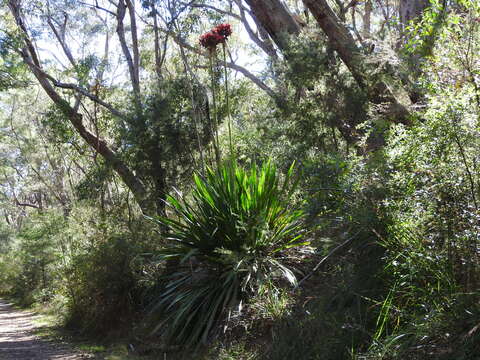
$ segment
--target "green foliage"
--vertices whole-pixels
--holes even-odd
[[[99,217],[94,208],[85,207],[73,209],[73,211],[67,231],[68,238],[67,261],[62,269],[64,280],[63,294],[66,298],[67,311],[64,315],[66,324],[89,334],[100,334],[105,335],[113,331],[122,332],[131,330],[133,315],[143,307],[143,301],[142,296],[145,290],[140,273],[142,269],[142,263],[137,260],[142,254],[151,252],[154,248],[145,241],[150,235],[148,226],[142,221],[134,218],[127,221],[114,214]],[[84,227],[85,222],[89,227]]]
[[[93,200],[101,198],[103,193],[105,192],[108,185],[108,180],[110,180],[113,175],[111,170],[102,164],[102,166],[96,166],[91,169],[82,180],[77,184],[75,188],[77,197],[80,200],[84,200],[88,199]]]
[[[163,314],[162,322],[156,326],[155,331],[163,330],[167,341],[187,345],[197,345],[201,342],[206,342],[217,324],[231,316],[235,308],[241,311],[241,304],[248,300],[248,295],[276,289],[271,280],[283,278],[292,284],[296,284],[296,278],[288,264],[287,250],[302,245],[301,211],[288,210],[287,205],[296,184],[292,182],[293,164],[281,185],[279,175],[271,162],[266,162],[258,171],[254,164],[250,170],[246,170],[230,160],[215,171],[208,168],[205,180],[195,175],[195,185],[191,202],[179,194],[178,200],[170,196],[167,201],[176,217],[158,219],[161,225],[168,227],[168,238],[171,244],[160,252],[159,259],[169,261],[175,261],[177,265],[174,271],[166,276],[166,285],[155,307]]]
[[[406,29],[409,34],[409,40],[406,44],[404,49],[407,53],[420,55],[422,57],[431,56],[434,49],[435,42],[442,32],[442,28],[445,24],[447,15],[447,7],[445,1],[437,0],[430,0],[431,4],[424,12],[420,20],[412,23]],[[416,56],[416,61],[420,61],[420,58]]]
[[[6,224],[2,224],[1,226],[0,224],[0,253],[5,253],[10,249],[12,240],[13,232]]]
[[[68,302],[69,310],[67,314],[66,325],[72,325],[84,332],[91,334],[106,334],[115,329],[121,331],[129,327],[132,315],[138,305],[137,289],[137,278],[130,266],[135,257],[141,252],[141,246],[128,236],[128,232],[123,234],[105,234],[102,240],[99,236],[98,243],[87,253],[79,253],[73,257],[70,267],[70,289],[71,295]],[[91,237],[91,241],[97,240]]]
[[[313,220],[326,219],[332,216],[342,216],[346,215],[345,210],[350,204],[354,192],[353,185],[354,187],[353,159],[344,159],[338,154],[326,155],[312,159],[304,160],[304,164],[303,176],[305,180],[304,186],[309,195],[308,200],[307,207],[309,218]]]
[[[10,285],[9,293],[17,298],[21,303],[29,305],[36,301],[47,301],[51,299],[58,285],[59,275],[57,272],[58,268],[58,264],[61,254],[58,249],[60,238],[60,232],[64,230],[65,223],[60,214],[53,211],[45,213],[33,215],[18,234],[11,248],[3,257],[1,261],[5,267],[11,266],[16,269],[15,273],[7,272],[8,281]]]
[[[26,72],[26,68],[19,55],[14,52],[13,50],[19,43],[21,41],[19,37],[9,36],[2,31],[0,34],[0,90],[4,91],[9,89],[26,87],[29,83]]]
[[[89,334],[106,334],[112,331],[129,331],[133,315],[144,307],[143,294],[150,283],[145,283],[141,274],[143,263],[138,260],[142,254],[151,252],[155,249],[154,244],[149,244],[143,240],[150,237],[150,228],[143,218],[124,220],[121,208],[116,208],[114,214],[98,216],[98,209],[86,206],[76,205],[69,214],[68,218],[54,211],[47,211],[42,214],[31,214],[24,224],[22,229],[12,241],[0,257],[0,265],[1,293],[13,297],[20,303],[26,305],[47,303],[66,324]]]
[[[346,254],[335,256],[323,268],[302,284],[301,292],[297,293],[293,300],[296,305],[292,308],[290,312],[274,323],[271,330],[272,337],[265,346],[260,349],[261,359],[277,360],[291,358],[302,360],[341,360],[354,358],[354,354],[365,348],[371,339],[370,330],[375,327],[376,310],[368,299],[382,297],[384,290],[384,284],[377,276],[382,267],[378,249],[373,244],[373,239],[371,235],[358,238]]]
[[[377,324],[377,329],[374,339],[378,340],[384,333],[393,333],[397,327],[410,322],[408,318],[411,314],[399,310],[406,307],[417,316],[421,313],[426,316],[449,305],[450,297],[456,292],[457,288],[455,281],[452,275],[447,252],[429,249],[415,232],[398,225],[390,229],[388,236],[383,244],[387,249],[385,270],[393,279],[390,292],[384,302]],[[393,329],[383,328],[387,323],[395,324]],[[395,318],[387,320],[387,317]],[[402,317],[407,315],[407,319]]]
[[[305,31],[300,36],[290,43],[285,62],[278,68],[280,76],[284,76],[287,84],[293,88],[289,93],[283,107],[273,122],[278,122],[278,117],[282,118],[283,133],[290,141],[288,149],[292,150],[291,158],[307,158],[319,154],[342,152],[352,143],[359,140],[364,133],[364,129],[357,127],[367,121],[368,104],[366,94],[356,84],[349,73],[341,65],[341,61],[333,50],[329,46],[323,34],[316,31],[312,32]],[[276,130],[280,124],[271,124],[272,130]]]
[[[77,137],[77,136],[64,113],[58,107],[54,105],[50,105],[46,112],[41,118],[42,125],[46,130],[47,138],[52,142],[73,143]]]
[[[122,145],[122,154],[129,162],[138,175],[151,192],[153,200],[164,199],[166,192],[171,185],[176,185],[187,179],[192,172],[199,152],[205,152],[205,148],[211,140],[212,130],[209,118],[208,102],[205,96],[204,89],[197,83],[192,84],[187,77],[178,77],[173,79],[162,82],[161,86],[149,95],[141,112],[134,110],[129,118],[119,129],[119,141]]]
[[[345,316],[345,309],[336,313],[317,302],[304,308],[308,315],[296,313],[294,318],[288,317],[277,323],[273,331],[275,336],[270,347],[263,349],[263,355],[260,359],[277,360],[289,358],[303,360],[344,360],[350,358],[348,351],[353,339],[350,329],[345,327],[351,326],[348,317]]]
[[[15,280],[18,279],[18,275],[21,270],[21,268],[18,261],[16,261],[14,254],[12,250],[14,238],[14,232],[5,225],[0,228],[0,294],[3,295],[11,293],[13,288],[15,285]]]
[[[289,60],[285,64],[286,68],[284,73],[285,77],[297,87],[313,87],[318,84],[320,76],[329,71],[328,64],[334,56],[333,52],[327,53],[326,37],[321,33],[317,32],[309,33],[305,32],[299,37],[291,40],[288,48],[286,52],[286,56]]]
[[[429,356],[440,359],[476,359],[474,342],[478,337],[471,316],[479,310],[477,304],[479,279],[478,224],[479,215],[478,198],[480,193],[478,173],[478,107],[471,106],[476,100],[473,83],[468,82],[440,87],[438,82],[433,82],[430,87],[430,96],[427,110],[423,114],[424,120],[407,129],[399,126],[393,130],[385,154],[386,163],[382,171],[385,187],[389,190],[380,209],[390,220],[387,233],[380,239],[385,248],[384,276],[391,289],[377,305],[380,309],[374,337],[368,355],[375,359],[393,359],[402,358],[423,359]],[[446,68],[445,59],[435,59],[438,69],[438,79],[443,79],[442,69]],[[462,53],[464,44],[459,44],[456,53]]]
[[[61,67],[48,51],[41,51],[42,69],[60,82],[76,84],[128,115],[116,117],[86,97],[78,98],[84,127],[105,141],[145,187],[152,201],[164,216],[158,219],[162,240],[155,242],[150,228],[129,201],[131,197],[107,163],[83,141],[65,116],[67,102],[76,104],[75,90],[53,86],[66,99],[57,107],[33,102],[33,89],[21,90],[27,79],[18,50],[24,46],[22,37],[15,34],[13,20],[1,14],[0,47],[0,90],[18,88],[2,96],[1,199],[6,222],[0,226],[0,293],[15,296],[25,303],[48,302],[66,317],[67,323],[88,333],[105,334],[114,329],[134,329],[140,313],[149,307],[151,324],[163,343],[192,347],[209,341],[223,329],[231,329],[205,352],[221,358],[318,359],[341,360],[363,355],[377,359],[477,359],[479,351],[480,217],[480,2],[431,0],[431,7],[401,34],[394,33],[401,25],[375,1],[355,1],[337,12],[344,21],[357,20],[351,30],[366,61],[361,67],[370,73],[365,89],[384,74],[401,79],[416,102],[411,124],[404,126],[385,116],[388,104],[371,103],[322,31],[313,28],[316,21],[305,14],[297,14],[306,25],[282,55],[267,61],[269,69],[248,69],[277,95],[276,103],[247,80],[230,84],[230,109],[226,110],[223,67],[216,63],[212,73],[219,125],[212,123],[208,100],[202,55],[189,46],[178,57],[177,44],[195,42],[204,28],[238,10],[217,1],[185,5],[147,0],[131,16],[160,17],[169,23],[158,35],[152,26],[139,27],[140,105],[134,103],[127,76],[116,76],[116,69],[127,69],[117,43],[100,50],[99,41],[117,41],[107,33],[116,30],[94,14],[93,9],[73,1],[53,0],[48,9],[39,3],[22,3],[27,31],[40,48],[54,38],[45,21],[49,15],[69,46],[72,34],[79,35],[71,49],[76,63]],[[226,112],[232,113],[235,149],[229,149],[232,159],[215,170],[204,168],[213,157],[211,143],[217,131],[221,148],[227,148]],[[252,53],[229,42],[229,60],[244,64]],[[305,225],[315,229],[310,252],[299,252]],[[381,148],[373,152],[361,142],[382,134]],[[296,270],[309,275],[293,293],[282,286],[296,283]],[[292,160],[300,163],[299,187],[292,179]],[[269,156],[273,161],[247,170],[238,164],[256,163]],[[293,210],[306,203],[307,223],[301,223],[302,212]],[[165,197],[173,186],[189,194]],[[372,4],[371,29],[367,29],[367,3]],[[266,47],[270,43],[259,27],[258,38]],[[154,35],[166,44],[154,49]],[[134,38],[128,45],[136,62]]]
[[[374,342],[366,354],[367,358],[378,360],[388,360],[408,358],[415,360],[431,359],[442,360],[476,360],[478,356],[480,337],[477,330],[479,309],[478,304],[470,294],[458,294],[451,298],[448,307],[437,309],[426,314],[420,314],[416,317],[411,317],[411,323],[405,324],[395,332]],[[396,313],[399,309],[393,309]]]

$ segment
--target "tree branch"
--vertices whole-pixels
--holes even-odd
[[[36,72],[43,76],[47,79],[51,81],[54,86],[66,89],[71,89],[97,103],[104,107],[108,110],[114,115],[124,120],[128,119],[127,115],[114,108],[112,105],[104,101],[98,97],[92,94],[85,89],[77,85],[69,83],[64,83],[57,80],[47,73],[41,68],[35,65],[28,57],[24,57],[24,61],[31,69],[35,69]],[[22,57],[24,54],[21,51]]]
[[[277,101],[278,101],[279,97],[274,90],[273,90],[256,76],[250,72],[245,68],[232,62],[224,62],[223,60],[219,60],[220,63],[240,73],[244,76],[250,80],[261,89],[267,93],[270,97]],[[192,46],[181,39],[175,34],[171,31],[160,29],[169,34],[174,41],[178,45],[204,57],[210,57],[209,53],[201,50]]]
[[[117,15],[116,13],[117,25],[116,32],[117,32],[123,53],[127,62],[128,67],[133,90],[136,104],[139,109],[140,107],[140,91],[139,80],[137,76],[136,69],[132,56],[128,47],[125,35],[125,30],[123,22],[124,18],[126,14],[126,5],[124,0],[119,0],[117,6]]]
[[[49,13],[47,19],[47,22],[61,46],[67,58],[73,67],[75,68],[77,67],[76,63],[68,46],[66,45],[65,40],[65,28],[62,29],[62,33],[59,33],[52,21],[52,20]],[[68,18],[67,14],[64,14],[65,18],[65,21],[64,26],[66,26],[66,23]]]
[[[98,1],[96,0],[95,1],[95,5],[89,4],[81,1],[77,2],[82,5],[83,5],[100,10],[101,10],[115,17],[116,17],[116,14],[113,12],[105,8],[98,5]]]
[[[283,50],[288,47],[288,35],[298,35],[302,29],[281,0],[245,0],[255,16],[267,32],[278,47]]]
[[[211,5],[205,4],[200,4],[190,3],[187,5],[186,3],[182,2],[181,3],[182,5],[186,5],[193,8],[200,8],[209,9],[219,13],[223,15],[229,16],[234,18],[238,20],[241,20],[241,17],[238,15],[234,13],[221,9]]]
[[[245,9],[242,5],[240,0],[234,0],[240,12],[240,19],[252,41],[254,41],[266,54],[274,59],[278,57],[275,49],[269,38],[262,40],[257,35],[253,30],[250,25],[245,15]],[[261,26],[261,24],[257,24],[257,26]]]
[[[140,95],[139,85],[140,81],[139,76],[139,71],[140,61],[139,50],[137,30],[136,19],[134,4],[133,0],[126,0],[126,4],[128,8],[129,12],[130,20],[130,29],[132,40],[133,63],[136,85],[138,88]]]
[[[382,73],[382,79],[371,84],[371,80],[369,77],[371,70],[368,65],[368,62],[364,55],[358,47],[353,37],[347,28],[329,6],[326,0],[303,0],[305,5],[313,15],[324,32],[327,36],[332,46],[347,67],[360,88],[367,92],[370,101],[376,104],[388,104],[388,113],[393,121],[407,124],[411,123],[409,118],[411,102],[408,95],[399,82],[386,72]]]

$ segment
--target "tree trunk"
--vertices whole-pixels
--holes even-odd
[[[366,89],[368,83],[366,77],[365,60],[353,37],[347,27],[341,21],[330,7],[325,0],[303,0],[305,5],[313,15],[321,28],[327,36],[332,46],[349,70],[357,83],[362,89]]]
[[[299,35],[301,28],[287,8],[280,0],[245,0],[254,14],[254,18],[260,22],[262,26],[268,33],[277,46],[282,50],[286,49],[288,45],[288,35]]]
[[[410,21],[414,20],[420,17],[425,9],[430,5],[430,0],[401,0],[399,6],[399,17],[402,28],[403,31]]]
[[[365,8],[363,18],[363,23],[362,36],[367,39],[370,38],[371,34],[371,17],[373,9],[372,4],[372,0],[367,0],[365,3]]]
[[[127,0],[126,4],[124,0],[119,0],[117,7],[117,25],[116,30],[121,46],[121,48],[127,62],[136,105],[138,110],[141,108],[140,95],[139,72],[138,63],[139,65],[138,46],[138,42],[136,32],[136,24],[132,19],[130,24],[132,35],[133,58],[128,47],[125,32],[124,20],[127,6],[132,17],[133,5],[129,0]]]
[[[411,95],[404,88],[401,82],[393,75],[387,71],[378,75],[375,64],[370,63],[362,50],[357,44],[350,31],[328,4],[327,0],[303,0],[304,5],[312,15],[329,40],[330,46],[338,55],[347,68],[358,85],[366,94],[369,101],[379,106],[386,120],[397,123],[410,124]],[[300,34],[300,27],[286,7],[278,0],[245,0],[249,5],[252,11],[252,16],[260,22],[281,50],[285,50],[288,45],[285,35],[289,34],[293,36]],[[356,128],[357,124],[349,122],[338,128],[348,142],[359,138]],[[366,151],[370,152],[382,147],[384,142],[382,132],[368,137]]]

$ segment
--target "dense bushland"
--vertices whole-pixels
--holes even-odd
[[[133,317],[142,310],[145,303],[144,293],[148,287],[142,284],[143,258],[159,246],[146,240],[154,233],[148,223],[138,219],[126,220],[118,215],[124,213],[120,210],[113,216],[105,214],[99,217],[97,209],[85,204],[74,209],[67,220],[59,213],[51,212],[32,216],[19,234],[9,239],[10,249],[2,258],[2,266],[5,270],[2,274],[3,281],[2,292],[12,296],[25,305],[36,303],[49,304],[49,310],[63,314],[65,323],[87,332],[105,334],[114,330],[123,330],[131,325]]]

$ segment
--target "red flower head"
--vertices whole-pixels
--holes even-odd
[[[231,24],[220,24],[214,28],[210,31],[202,35],[199,40],[201,45],[205,48],[212,50],[219,44],[224,42],[232,33]]]
[[[232,33],[231,25],[226,23],[224,24],[220,24],[213,29],[213,31],[219,34],[225,38],[225,39],[229,37]]]
[[[199,40],[201,45],[206,48],[209,49],[213,49],[220,43],[224,42],[225,38],[221,35],[217,33],[212,30],[202,35]]]

